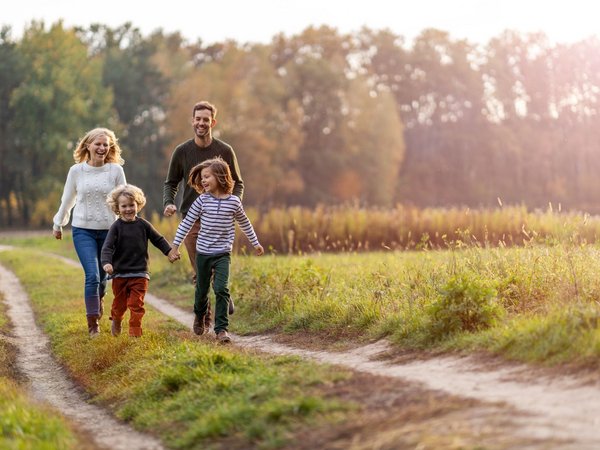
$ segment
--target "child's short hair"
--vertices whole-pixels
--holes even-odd
[[[145,206],[146,202],[146,198],[144,192],[138,187],[134,185],[128,184],[123,184],[116,187],[108,194],[107,198],[107,202],[115,214],[119,215],[119,211],[118,200],[120,196],[125,196],[133,200],[138,206],[138,213]]]
[[[199,193],[203,193],[204,191],[201,180],[201,173],[204,168],[209,168],[215,177],[220,188],[224,193],[231,194],[233,191],[234,182],[229,165],[220,157],[216,157],[205,161],[193,167],[190,172],[188,180],[188,184]]]

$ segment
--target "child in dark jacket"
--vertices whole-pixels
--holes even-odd
[[[167,240],[146,220],[137,216],[146,203],[145,195],[141,189],[132,185],[120,185],[111,191],[107,199],[108,204],[119,217],[110,228],[101,252],[101,261],[104,271],[112,276],[112,286],[114,297],[110,317],[112,321],[111,330],[113,336],[119,335],[121,331],[121,323],[128,308],[130,312],[129,329],[129,335],[133,337],[140,337],[142,333],[141,321],[145,312],[144,305],[144,298],[148,288],[149,278],[148,263],[149,265],[148,240],[168,257],[171,262],[175,261],[178,257]]]

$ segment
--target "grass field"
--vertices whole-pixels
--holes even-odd
[[[581,243],[595,243],[600,235],[600,218],[577,212],[561,212],[560,205],[553,207],[550,203],[545,211],[532,211],[523,206],[502,206],[500,198],[498,208],[477,209],[463,208],[419,208],[397,205],[392,208],[378,208],[368,209],[353,205],[309,208],[296,207],[272,208],[262,212],[253,208],[246,210],[263,245],[269,252],[281,255],[320,252],[360,252],[393,250],[448,249],[458,241],[473,245],[489,247],[504,246],[521,246],[533,242],[551,243],[574,240]],[[154,214],[151,222],[167,236],[173,236],[178,222],[175,218],[168,219]],[[239,232],[234,247],[248,250],[246,239]]]
[[[31,298],[36,316],[50,338],[53,352],[69,370],[74,378],[93,396],[93,401],[113,409],[116,415],[144,431],[158,435],[170,448],[196,448],[200,443],[208,448],[244,448],[243,443],[262,448],[279,448],[295,433],[317,424],[336,423],[356,409],[354,404],[329,397],[323,393],[338,383],[343,383],[351,376],[343,370],[331,371],[325,367],[305,362],[296,357],[259,357],[220,346],[214,340],[195,337],[182,326],[148,308],[144,321],[144,338],[130,339],[126,333],[117,339],[111,336],[105,320],[100,338],[90,340],[87,336],[84,311],[80,299],[80,282],[67,283],[63,280],[77,280],[81,274],[78,269],[40,257],[34,250],[0,252],[0,260],[18,275]],[[231,447],[212,447],[213,441],[222,440],[225,435]]]
[[[488,247],[456,241],[446,251],[372,252],[279,256],[271,254],[262,257],[233,255],[231,289],[237,312],[230,318],[232,331],[242,334],[280,333],[303,344],[309,335],[313,345],[343,346],[385,337],[400,349],[494,353],[505,358],[554,366],[565,364],[597,367],[600,353],[599,306],[600,284],[596,276],[600,267],[600,252],[597,246],[573,241],[531,242],[523,247]],[[172,448],[245,448],[280,448],[312,429],[326,429],[358,419],[361,406],[330,393],[345,384],[352,385],[352,374],[286,357],[263,357],[218,346],[211,340],[194,337],[186,328],[148,308],[143,340],[110,337],[105,321],[102,335],[93,341],[86,338],[82,300],[82,271],[39,253],[49,252],[76,259],[68,234],[61,243],[49,237],[0,239],[0,244],[19,245],[20,251],[0,252],[0,261],[10,267],[23,282],[42,326],[49,335],[56,355],[94,399],[140,429],[156,434]],[[190,269],[186,259],[171,265],[165,256],[151,249],[151,291],[191,312],[193,297]],[[11,384],[4,398],[16,391]]]
[[[84,447],[67,421],[53,409],[34,400],[27,395],[26,390],[20,383],[20,375],[16,368],[16,349],[7,339],[10,333],[10,328],[5,304],[0,299],[0,448],[7,449],[76,449]]]
[[[296,255],[288,256],[266,255],[262,257],[234,255],[232,259],[231,290],[238,311],[231,318],[231,330],[239,333],[282,332],[290,335],[306,333],[330,342],[357,341],[386,337],[401,348],[492,352],[508,358],[551,365],[563,363],[597,364],[600,356],[600,334],[598,320],[600,313],[600,252],[597,245],[562,239],[541,244],[533,241],[522,247],[486,247],[454,241],[446,251],[381,252]],[[190,269],[185,255],[180,262],[171,265],[165,256],[151,249],[152,292],[190,311],[194,300]],[[61,242],[36,238],[17,243],[74,257],[69,240]]]

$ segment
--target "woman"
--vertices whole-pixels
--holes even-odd
[[[100,253],[109,228],[117,218],[106,201],[107,196],[112,189],[127,182],[122,167],[124,161],[121,157],[121,150],[113,131],[105,128],[97,128],[88,132],[79,142],[74,152],[75,165],[70,168],[64,188],[60,207],[53,219],[53,234],[56,239],[62,239],[62,227],[66,226],[73,209],[72,235],[75,248],[85,273],[85,285],[84,294],[89,335],[94,338],[99,332],[99,320],[103,312],[103,298],[106,290],[107,276],[100,263]]]

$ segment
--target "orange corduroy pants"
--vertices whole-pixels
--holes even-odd
[[[112,287],[114,298],[111,309],[111,319],[114,320],[122,321],[128,308],[130,312],[129,327],[129,335],[138,337],[142,335],[142,329],[141,322],[145,313],[144,304],[144,298],[148,288],[149,280],[143,277],[127,278],[116,277],[112,279]]]

